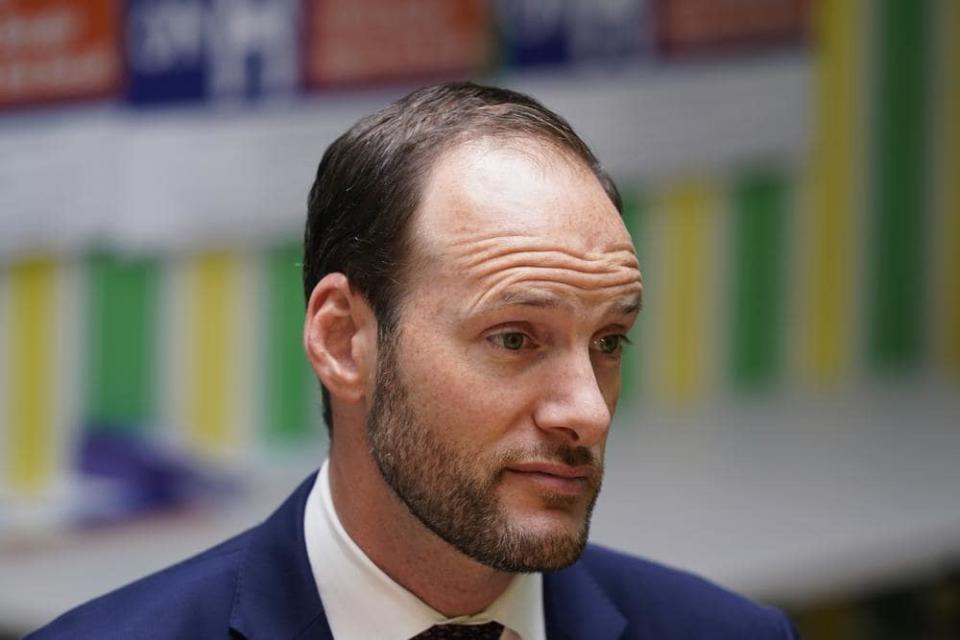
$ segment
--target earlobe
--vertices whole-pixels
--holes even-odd
[[[330,273],[315,286],[308,303],[304,328],[304,345],[307,356],[317,376],[333,397],[348,403],[361,403],[365,396],[370,365],[375,359],[376,321],[371,309],[362,295],[352,289],[346,276],[340,273]]]

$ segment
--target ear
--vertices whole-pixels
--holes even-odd
[[[369,377],[375,369],[376,353],[377,321],[372,311],[362,294],[351,289],[347,276],[341,273],[329,273],[315,287],[308,302],[304,330],[304,346],[309,360],[317,376],[333,397],[342,402],[356,405],[364,401],[369,384]]]

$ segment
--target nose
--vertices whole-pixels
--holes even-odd
[[[539,428],[554,437],[564,439],[568,444],[589,447],[601,441],[608,431],[612,416],[610,408],[603,393],[588,354],[578,354],[565,359],[563,363],[551,363],[552,374],[544,381],[543,396],[534,413],[534,421]]]

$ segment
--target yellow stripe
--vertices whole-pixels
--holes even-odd
[[[943,339],[945,363],[951,372],[960,373],[960,178],[960,86],[960,4],[952,0],[947,0],[943,3],[946,14],[943,32],[946,55],[941,66],[946,89],[947,102],[942,120],[945,131],[944,160],[940,174],[940,180],[943,187],[941,217],[945,228],[942,233],[944,269],[941,279],[945,306]]]
[[[708,219],[711,194],[706,185],[696,182],[688,182],[671,187],[664,195],[662,206],[662,247],[663,253],[661,278],[666,280],[659,288],[663,308],[662,323],[663,333],[662,350],[660,354],[661,374],[657,377],[664,386],[662,390],[667,399],[683,402],[691,400],[702,388],[705,375],[705,339],[703,324],[707,295],[707,266],[710,262],[709,256]]]
[[[235,258],[224,253],[202,255],[190,263],[188,279],[189,337],[187,409],[188,430],[192,441],[202,452],[213,455],[225,452],[233,443],[234,431],[232,407],[235,403],[233,379],[235,356],[233,352],[233,311],[236,285]]]
[[[814,3],[814,28],[817,51],[816,116],[811,173],[810,246],[803,253],[808,257],[801,262],[809,269],[806,296],[802,357],[805,371],[820,382],[833,382],[844,373],[851,361],[850,317],[852,306],[854,253],[853,232],[857,202],[857,159],[861,149],[859,107],[862,101],[856,80],[862,77],[863,61],[861,36],[866,24],[861,0]]]
[[[33,495],[43,492],[52,479],[55,453],[54,446],[53,406],[58,395],[53,367],[55,267],[50,261],[31,261],[13,265],[8,272],[9,289],[7,323],[8,364],[7,381],[9,392],[7,407],[7,480],[13,491]]]

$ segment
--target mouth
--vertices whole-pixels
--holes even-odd
[[[543,489],[556,493],[574,495],[579,494],[593,487],[597,471],[591,466],[571,466],[563,464],[538,462],[511,464],[504,473],[519,480],[533,483]]]

